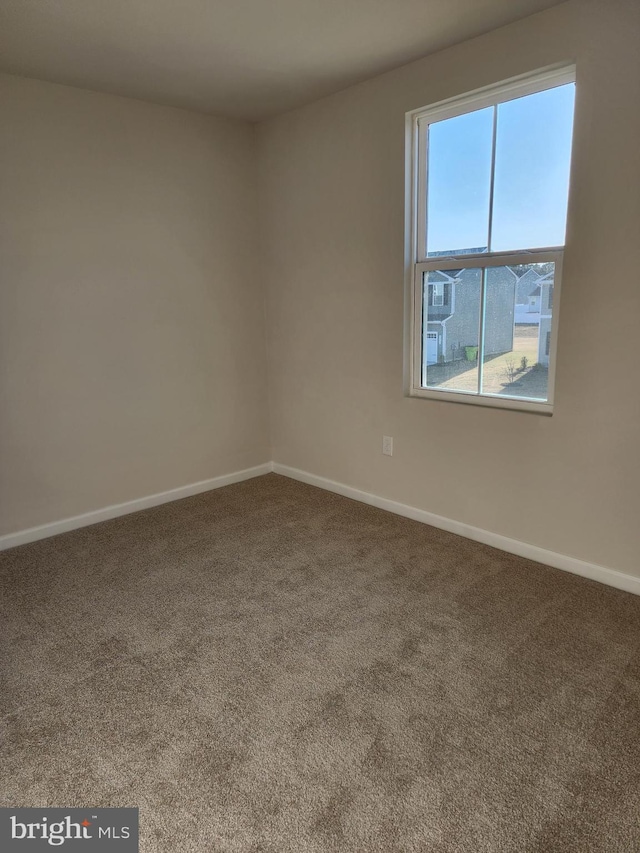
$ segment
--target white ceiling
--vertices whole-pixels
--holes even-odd
[[[310,101],[407,62],[557,4],[561,0],[0,0],[0,68],[11,73],[167,104],[257,121]]]

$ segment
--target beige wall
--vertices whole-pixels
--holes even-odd
[[[0,535],[263,463],[269,459],[262,295],[252,259],[256,230],[254,129],[250,125],[5,75],[0,78],[0,231],[2,239],[0,266]]]
[[[640,411],[639,355],[640,293],[637,247],[640,231],[640,85],[638,5],[634,0],[586,0],[564,5],[420,61],[266,123],[259,128],[264,253],[268,261],[268,341],[273,452],[276,461],[513,538],[639,576]],[[404,112],[554,63],[576,60],[578,81],[573,173],[560,328],[555,413],[550,417],[403,397]],[[382,433],[395,437],[394,457],[381,456]]]

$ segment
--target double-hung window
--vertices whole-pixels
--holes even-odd
[[[406,122],[411,137],[410,192],[412,314],[410,350],[410,394],[415,396],[552,413],[562,262],[565,239],[575,88],[574,67],[539,74],[409,113]]]

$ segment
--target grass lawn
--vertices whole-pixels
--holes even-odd
[[[485,357],[483,367],[483,392],[497,394],[510,397],[546,399],[547,393],[548,372],[547,368],[537,364],[538,354],[538,325],[523,326],[519,325],[515,327],[513,351],[498,355]],[[428,365],[427,376],[428,387],[435,387],[443,389],[477,391],[478,375],[478,363],[461,360],[441,365]],[[527,368],[521,371],[521,362],[524,356],[527,360]],[[514,376],[510,376],[511,366],[518,372]]]

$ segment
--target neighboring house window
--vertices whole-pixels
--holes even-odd
[[[414,396],[546,412],[552,412],[559,290],[565,235],[575,91],[575,69],[571,67],[527,77],[407,114],[407,126],[411,136],[411,193],[407,203],[410,210],[412,316],[410,350],[410,394]]]
[[[445,307],[450,302],[450,284],[443,282],[429,283],[427,294],[428,306],[439,307]]]

